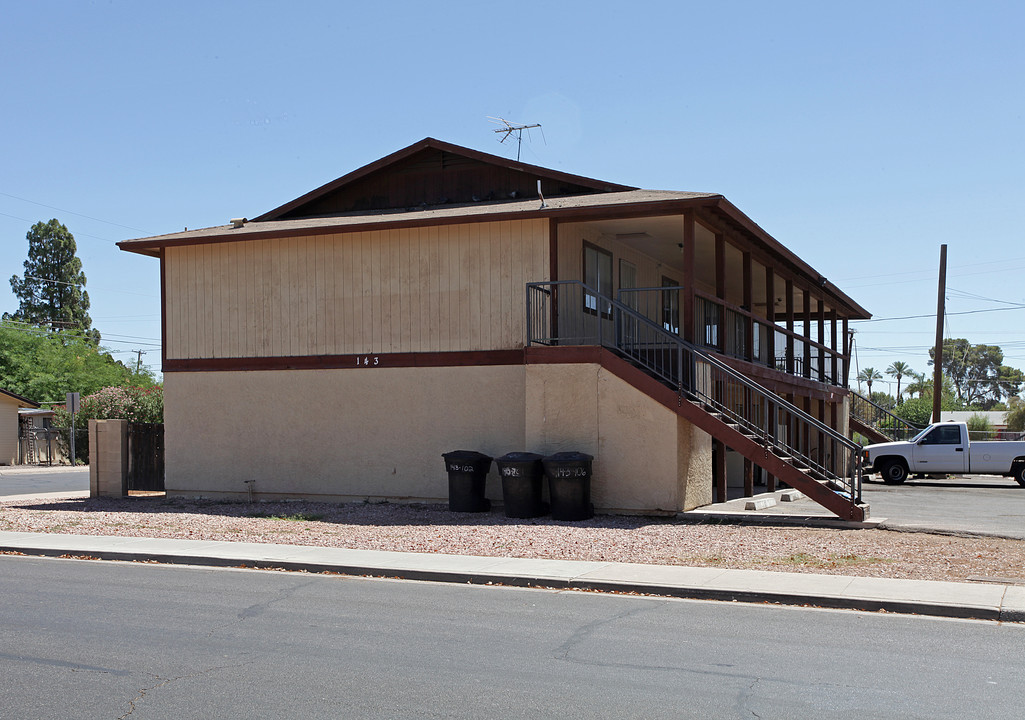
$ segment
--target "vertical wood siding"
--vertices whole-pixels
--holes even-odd
[[[166,346],[169,359],[301,356],[508,349],[522,346],[525,341],[525,283],[549,279],[548,221],[530,220],[362,232],[168,248],[166,252]]]

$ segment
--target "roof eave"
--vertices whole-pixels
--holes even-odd
[[[821,288],[845,305],[851,313],[848,319],[871,319],[871,313],[864,308],[772,236],[723,196],[720,196],[716,203],[716,207],[729,216],[746,230],[761,240],[775,253],[784,258],[803,274],[810,278],[817,278]]]
[[[18,402],[20,406],[33,409],[37,409],[41,406],[39,404],[15,393],[0,388],[0,394],[14,399]]]

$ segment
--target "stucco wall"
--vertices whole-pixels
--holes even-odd
[[[9,465],[16,463],[18,447],[18,402],[4,395],[0,395],[0,465]]]
[[[567,450],[578,450],[595,456],[592,498],[598,510],[638,512],[675,512],[711,502],[711,442],[708,436],[677,415],[597,364],[527,365],[526,376],[526,442],[532,450],[546,454]]]
[[[300,496],[340,499],[387,498],[446,502],[448,489],[442,453],[458,449],[476,450],[495,456],[524,449],[524,366],[401,368],[353,370],[307,370],[165,374],[165,417],[166,487],[170,495],[247,495],[245,480],[254,480],[253,490],[261,497]],[[488,497],[501,498],[501,484],[493,468],[488,481]]]
[[[329,500],[379,499],[446,502],[448,489],[441,453],[458,449],[478,450],[496,457],[512,451],[526,450],[545,454],[575,449],[595,455],[592,498],[598,511],[675,512],[711,502],[711,441],[702,431],[596,364],[563,365],[240,372],[178,372],[165,374],[166,487],[169,494],[246,498],[250,479],[258,498],[307,497]],[[487,483],[488,498],[501,501],[501,483],[493,467]]]

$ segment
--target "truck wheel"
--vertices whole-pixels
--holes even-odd
[[[1025,486],[1025,462],[1019,464],[1013,468],[1013,476],[1019,485]]]
[[[908,470],[899,460],[891,460],[885,462],[880,469],[880,474],[885,484],[895,485],[904,483],[908,476]]]

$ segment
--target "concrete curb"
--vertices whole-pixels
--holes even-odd
[[[757,513],[749,511],[707,511],[693,510],[679,513],[673,519],[697,524],[708,523],[763,525],[777,525],[842,529],[880,529],[887,522],[887,518],[875,518],[860,522],[842,520],[833,516],[814,515],[791,513]]]
[[[626,593],[679,598],[807,606],[875,612],[909,613],[929,616],[1025,623],[1025,586],[993,583],[976,584],[827,575],[586,561],[507,558],[389,552],[301,546],[143,538],[0,532],[0,551],[27,555],[178,564],[202,566],[272,569],[465,584],[485,584]]]

